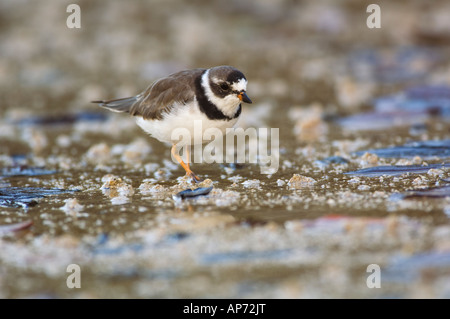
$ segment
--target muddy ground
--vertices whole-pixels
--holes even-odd
[[[69,29],[66,24],[68,1],[5,1],[0,6],[0,298],[450,298],[450,54],[450,4],[446,1],[377,1],[381,9],[381,28],[369,29],[366,23],[369,14],[361,1],[187,1],[76,1],[81,9],[81,29]],[[206,180],[199,187],[214,187],[208,195],[183,200],[174,195],[193,186],[184,176],[183,168],[171,161],[169,147],[147,136],[128,115],[111,113],[91,104],[91,100],[132,96],[142,91],[155,80],[180,69],[230,64],[242,70],[249,81],[248,92],[254,104],[244,106],[239,128],[279,128],[279,167],[273,170],[260,163],[193,164],[194,171]],[[79,266],[81,288],[68,288],[78,278],[71,277],[74,264]]]

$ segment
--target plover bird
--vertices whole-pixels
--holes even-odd
[[[218,66],[207,69],[199,68],[177,72],[156,81],[144,91],[136,96],[111,100],[91,101],[114,112],[126,112],[135,117],[138,125],[146,132],[161,142],[172,144],[171,154],[181,165],[194,182],[202,181],[190,168],[188,155],[186,164],[178,153],[179,148],[186,145],[193,145],[194,141],[181,143],[172,140],[172,132],[176,129],[182,128],[187,129],[193,137],[195,125],[201,123],[202,133],[209,128],[219,128],[224,134],[226,129],[234,126],[239,118],[242,109],[241,102],[252,103],[251,99],[246,95],[247,80],[242,72],[232,66]],[[202,139],[201,143],[207,142]]]

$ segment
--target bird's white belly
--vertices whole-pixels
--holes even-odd
[[[225,137],[226,129],[234,126],[237,122],[238,118],[230,120],[211,120],[202,112],[201,112],[194,102],[186,105],[178,105],[173,108],[170,113],[165,114],[162,120],[146,120],[138,116],[136,122],[142,129],[153,137],[162,142],[173,144],[175,143],[179,146],[196,144],[209,142],[211,139],[204,139],[204,132],[210,128],[218,129]],[[218,130],[209,130],[209,132],[214,134]],[[213,139],[218,137],[216,135]]]

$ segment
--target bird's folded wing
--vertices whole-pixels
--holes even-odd
[[[142,93],[140,99],[131,105],[130,112],[131,115],[139,115],[146,119],[161,119],[164,113],[169,111],[176,104],[186,104],[192,101],[195,97],[196,84],[195,81],[201,76],[205,69],[193,69],[195,70],[182,71],[168,76],[157,81],[146,89],[147,90]]]

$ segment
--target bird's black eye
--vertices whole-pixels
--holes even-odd
[[[230,86],[225,82],[224,82],[220,84],[220,88],[225,91],[229,90]]]

